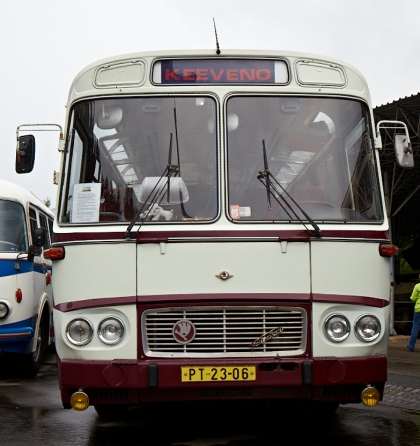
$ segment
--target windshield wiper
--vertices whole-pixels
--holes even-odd
[[[271,208],[271,195],[276,200],[284,211],[285,211],[289,218],[292,218],[287,209],[288,208],[295,217],[295,218],[299,220],[308,232],[310,233],[303,220],[300,218],[291,205],[285,198],[283,192],[293,203],[304,216],[314,229],[316,237],[319,238],[323,235],[318,225],[314,221],[302,208],[271,173],[268,167],[267,155],[264,138],[262,141],[263,155],[264,169],[259,171],[257,178],[265,187],[267,192],[267,204],[269,211]],[[276,184],[281,189],[282,193],[276,188]],[[283,202],[282,204],[278,198],[280,198]]]
[[[125,239],[131,239],[131,231],[136,222],[141,218],[141,222],[137,232],[139,231],[142,225],[150,215],[151,220],[154,216],[153,209],[161,202],[166,192],[167,192],[167,203],[170,203],[170,181],[172,177],[176,177],[179,173],[179,164],[172,164],[172,144],[173,136],[170,132],[170,137],[168,159],[168,163],[159,179],[154,186],[152,190],[145,200],[143,204],[132,219],[125,232]],[[162,181],[166,176],[166,180],[162,186]],[[144,211],[145,206],[149,203],[148,208]],[[179,152],[178,154],[178,161],[179,159]]]

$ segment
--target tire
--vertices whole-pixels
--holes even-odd
[[[46,317],[43,315],[41,319],[39,328],[37,346],[35,351],[26,355],[22,355],[20,359],[19,370],[19,376],[22,378],[31,378],[35,376],[38,372],[43,361],[45,349],[48,343],[48,329]]]

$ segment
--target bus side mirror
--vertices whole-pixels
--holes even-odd
[[[35,228],[33,232],[33,242],[36,248],[42,248],[45,242],[45,232],[44,228]]]
[[[17,138],[16,156],[15,169],[18,174],[31,172],[33,170],[35,158],[35,137],[32,135],[24,135]]]
[[[394,142],[394,148],[397,162],[400,167],[407,168],[414,168],[414,160],[412,147],[410,142],[408,139],[406,134],[395,134],[393,144]]]
[[[27,261],[32,262],[35,256],[39,256],[42,252],[42,248],[44,245],[46,237],[46,232],[44,228],[37,228],[33,230],[32,234],[33,244],[29,246],[28,255]]]

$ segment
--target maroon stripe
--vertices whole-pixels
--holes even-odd
[[[313,302],[338,303],[360,305],[381,308],[388,306],[390,302],[384,299],[375,298],[362,296],[344,295],[332,294],[318,294],[314,293],[312,297]]]
[[[123,297],[101,298],[91,299],[73,302],[67,302],[55,305],[53,308],[61,312],[67,312],[81,309],[102,307],[118,305],[123,305],[134,304],[137,300],[136,296],[127,296]]]
[[[154,295],[142,295],[138,296],[138,302],[143,303],[148,302],[152,303],[171,302],[169,303],[190,301],[198,302],[216,302],[221,301],[224,303],[227,301],[250,302],[251,301],[258,304],[263,302],[272,301],[293,301],[310,302],[310,293],[235,293],[229,294],[225,293],[221,294],[188,294]]]
[[[126,305],[136,303],[172,303],[191,302],[191,301],[203,303],[203,302],[230,301],[239,301],[237,302],[253,301],[259,303],[265,301],[295,301],[310,302],[310,294],[297,294],[261,293],[252,293],[246,294],[236,293],[234,294],[188,294],[154,295],[147,295],[120,297],[90,299],[74,302],[67,302],[55,305],[55,309],[62,312],[67,312],[82,309],[112,306],[113,305]]]
[[[181,238],[204,239],[223,239],[242,238],[247,239],[276,238],[282,241],[309,241],[309,236],[307,232],[302,230],[283,230],[233,230],[227,231],[211,230],[207,231],[199,230],[189,230],[175,231],[171,230],[163,231],[152,231],[132,233],[132,237],[139,243],[167,242],[170,238],[177,239]],[[124,232],[72,232],[68,233],[54,233],[54,244],[79,241],[125,240]],[[367,239],[382,240],[389,240],[389,235],[388,231],[362,230],[355,230],[342,229],[338,230],[322,230],[323,238]]]
[[[193,302],[202,304],[208,302],[221,302],[225,303],[228,301],[238,303],[251,302],[256,303],[261,305],[266,302],[310,302],[310,294],[302,293],[255,293],[209,294],[181,294],[159,295],[146,295],[106,298],[90,299],[74,302],[67,302],[56,305],[54,308],[59,311],[66,312],[83,309],[92,308],[104,307],[116,305],[125,305],[139,303],[151,303],[155,304],[160,303],[189,303]],[[340,303],[368,306],[372,307],[383,308],[390,304],[389,302],[383,299],[361,296],[347,296],[332,294],[315,294],[311,297],[313,302]]]

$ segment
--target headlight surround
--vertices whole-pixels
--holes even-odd
[[[66,330],[66,334],[69,341],[75,345],[82,346],[88,344],[92,339],[94,331],[92,325],[88,319],[80,317],[72,320],[68,324]]]
[[[4,302],[0,302],[0,319],[4,319],[7,318],[10,312],[10,309],[8,305]]]
[[[378,318],[371,314],[364,314],[357,319],[355,323],[355,333],[358,339],[364,342],[371,342],[377,339],[381,332],[381,324]]]
[[[324,332],[327,338],[334,342],[341,342],[345,340],[349,336],[350,332],[350,324],[347,318],[340,314],[332,314],[325,320],[324,325]]]
[[[102,342],[108,345],[113,345],[117,344],[121,342],[125,335],[125,326],[123,322],[120,318],[113,316],[103,319],[99,325],[98,331],[98,335]]]

